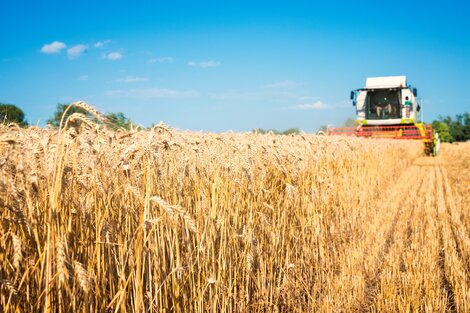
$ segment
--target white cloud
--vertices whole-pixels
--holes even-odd
[[[306,96],[302,96],[298,99],[305,101],[312,100],[310,101],[314,100],[317,100],[318,98],[319,97]]]
[[[142,99],[151,99],[164,98],[169,99],[190,98],[194,98],[200,96],[199,92],[192,90],[178,90],[158,88],[145,88],[141,89],[121,90],[109,90],[104,92],[104,95],[114,97],[118,96],[121,97],[130,97]]]
[[[302,84],[297,82],[291,81],[280,81],[282,82],[277,82],[269,84],[264,85],[263,88],[274,89],[279,89],[294,88],[302,85]]]
[[[128,77],[117,79],[116,81],[118,82],[129,83],[145,81],[148,81],[149,79],[145,77],[140,77],[130,76],[126,76]]]
[[[83,81],[88,80],[89,76],[87,75],[82,75],[78,77],[78,81],[79,80]]]
[[[94,47],[97,48],[101,48],[110,43],[111,43],[111,40],[105,40],[103,41],[99,41],[94,44]]]
[[[289,109],[302,110],[319,110],[330,109],[334,107],[321,101],[317,101],[313,103],[295,105],[295,106],[288,107]]]
[[[70,58],[76,58],[78,57],[84,52],[88,49],[88,46],[83,44],[79,44],[72,47],[67,50],[67,53]]]
[[[118,52],[109,52],[111,53],[104,54],[103,58],[108,60],[115,61],[123,58],[123,57],[122,53]]]
[[[160,63],[164,63],[171,62],[175,59],[172,57],[159,57],[157,58],[151,58],[146,62],[149,64]]]
[[[221,65],[221,62],[217,61],[200,61],[202,62],[189,61],[187,64],[192,67],[206,68],[213,67],[217,67]]]
[[[62,42],[58,41],[51,42],[53,43],[43,45],[42,49],[41,47],[41,52],[47,54],[55,54],[60,53],[62,49],[66,48],[66,44]]]

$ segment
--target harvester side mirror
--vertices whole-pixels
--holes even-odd
[[[351,91],[350,96],[350,100],[354,100],[355,94],[355,92],[353,91]]]
[[[416,98],[417,96],[417,92],[418,94],[417,88],[413,88],[413,94]]]
[[[355,99],[352,103],[353,106],[356,106],[356,102]]]

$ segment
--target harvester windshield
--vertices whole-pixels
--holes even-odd
[[[376,89],[374,90],[368,90],[366,100],[366,119],[375,120],[397,118],[401,118],[401,105],[400,107],[401,99],[401,94],[400,90],[396,89]]]

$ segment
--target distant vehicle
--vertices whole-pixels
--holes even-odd
[[[379,138],[408,139],[422,140],[425,145],[425,153],[429,155],[437,155],[439,151],[439,141],[438,134],[433,132],[431,125],[426,125],[419,120],[419,114],[421,107],[417,98],[417,89],[407,84],[406,76],[390,76],[386,77],[373,77],[367,78],[365,87],[351,91],[350,98],[353,104],[356,108],[356,127],[328,128],[328,135],[340,135]]]

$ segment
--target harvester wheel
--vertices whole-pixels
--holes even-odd
[[[425,145],[425,155],[426,155],[430,156],[435,155],[434,152],[434,147],[433,142],[426,142]]]

